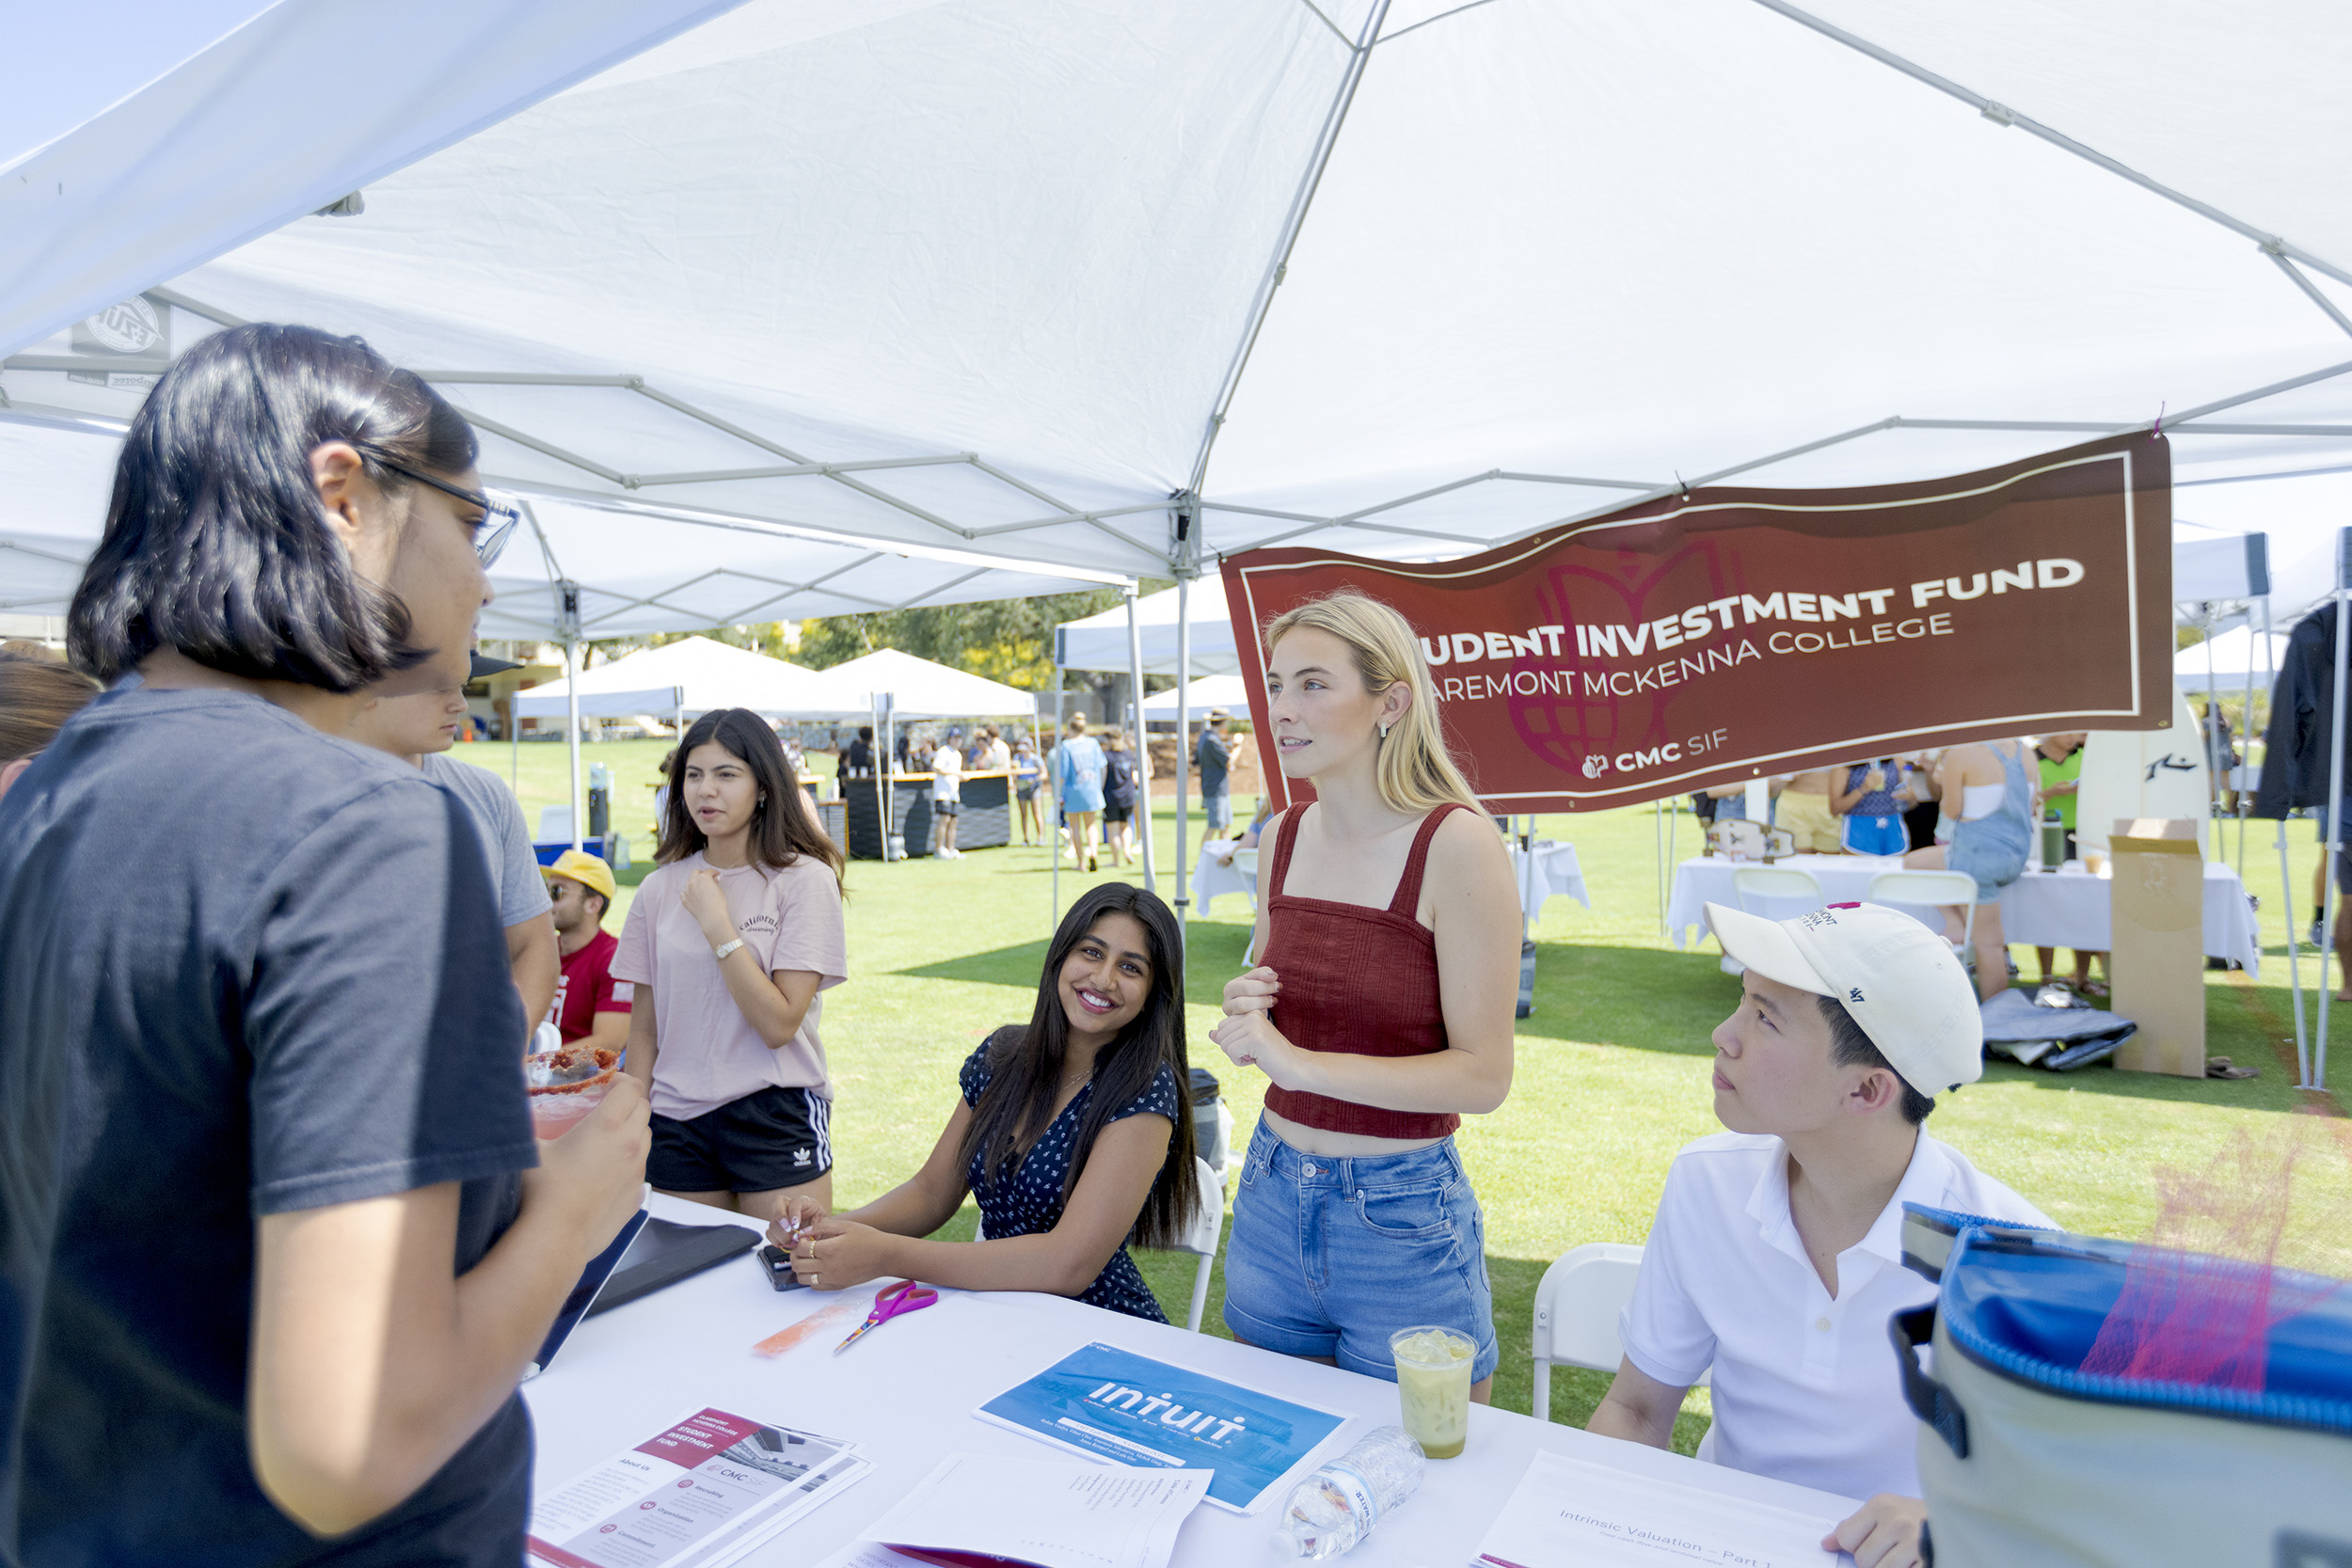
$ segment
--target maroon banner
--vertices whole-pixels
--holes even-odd
[[[1414,627],[1430,665],[1447,738],[1486,802],[1497,814],[1597,809],[1913,749],[2058,730],[2165,728],[2172,712],[2169,465],[2165,438],[2141,431],[1957,478],[1846,490],[1702,489],[1634,506],[1456,561],[1404,565],[1300,547],[1249,551],[1223,562],[1228,601],[1271,791],[1285,804],[1264,696],[1263,627],[1290,607],[1340,589],[1356,589],[1396,607]]]

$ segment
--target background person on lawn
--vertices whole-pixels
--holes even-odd
[[[707,712],[691,726],[676,752],[655,869],[639,887],[624,926],[611,973],[634,986],[626,1070],[647,1087],[654,1113],[646,1180],[665,1194],[771,1219],[795,1196],[830,1202],[832,1087],[819,1034],[822,990],[841,983],[849,973],[842,903],[842,855],[811,814],[773,730],[758,715],[738,708]]]
[[[1487,1114],[1502,1103],[1512,1080],[1519,914],[1506,850],[1442,743],[1429,675],[1411,628],[1392,608],[1343,592],[1288,611],[1267,629],[1268,723],[1284,777],[1312,782],[1316,801],[1281,812],[1269,827],[1275,852],[1260,856],[1262,901],[1254,949],[1265,961],[1225,987],[1225,1017],[1211,1036],[1235,1064],[1259,1066],[1270,1082],[1236,1196],[1226,1266],[1225,1322],[1239,1340],[1393,1380],[1390,1335],[1411,1325],[1444,1325],[1475,1342],[1473,1398],[1486,1399],[1497,1359],[1482,1214],[1452,1137],[1462,1113]]]

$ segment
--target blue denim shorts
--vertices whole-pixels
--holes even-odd
[[[1394,1382],[1390,1337],[1398,1330],[1425,1324],[1452,1328],[1476,1342],[1473,1382],[1491,1375],[1499,1359],[1484,1241],[1483,1216],[1452,1139],[1405,1154],[1352,1159],[1303,1154],[1259,1123],[1252,1138],[1236,1196],[1225,1265],[1225,1322],[1235,1337],[1265,1349],[1299,1356],[1330,1356],[1347,1370]]]

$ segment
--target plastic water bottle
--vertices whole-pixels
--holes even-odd
[[[1288,1558],[1319,1560],[1345,1553],[1373,1531],[1380,1518],[1411,1497],[1422,1482],[1425,1460],[1419,1443],[1399,1425],[1377,1428],[1343,1456],[1325,1465],[1294,1489],[1282,1527],[1275,1532],[1275,1545]]]

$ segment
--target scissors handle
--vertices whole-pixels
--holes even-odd
[[[901,1313],[920,1309],[936,1302],[938,1292],[918,1287],[915,1281],[909,1279],[880,1292],[866,1321],[835,1348],[833,1354],[838,1354],[873,1328]]]

